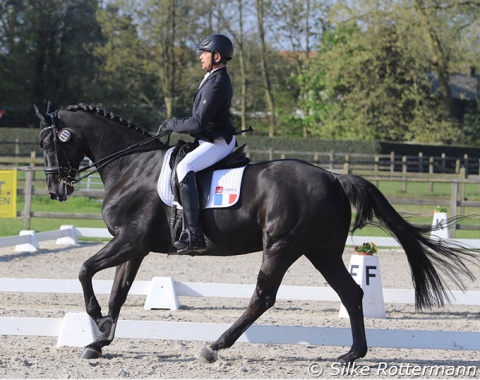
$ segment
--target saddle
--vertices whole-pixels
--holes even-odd
[[[173,243],[179,239],[182,231],[184,230],[183,209],[176,206],[175,203],[182,205],[179,190],[179,183],[176,171],[176,166],[186,155],[197,147],[198,143],[190,143],[180,140],[174,148],[171,154],[169,164],[171,170],[170,181],[170,185],[175,201],[169,217],[170,230],[172,238],[171,254],[176,251],[173,247]],[[200,200],[200,204],[207,204],[212,180],[215,171],[227,169],[231,169],[244,167],[248,165],[251,160],[246,156],[245,149],[247,144],[243,144],[226,157],[210,167],[196,173],[196,182]]]
[[[201,204],[206,202],[206,198],[209,193],[212,176],[215,170],[227,169],[231,169],[245,166],[249,164],[250,160],[246,155],[245,149],[247,145],[246,143],[236,149],[222,160],[211,166],[203,170],[196,173],[196,180]],[[190,152],[194,150],[198,146],[198,142],[187,142],[180,140],[175,147],[170,157],[169,165],[172,170],[170,182],[171,182],[171,188],[177,203],[181,204],[179,192],[179,183],[176,171],[176,167],[181,160]]]

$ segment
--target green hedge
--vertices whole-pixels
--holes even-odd
[[[320,140],[312,138],[270,138],[265,136],[257,135],[253,132],[236,137],[239,144],[248,143],[249,149],[256,150],[265,150],[272,148],[275,150],[294,151],[317,152],[351,153],[364,154],[389,154],[393,151],[397,155],[416,156],[421,152],[425,156],[441,156],[444,152],[448,157],[457,158],[463,158],[466,153],[473,160],[480,159],[480,148],[460,146],[449,146],[403,143],[382,142],[374,141],[361,142],[357,141],[331,140]],[[14,155],[14,147],[13,143],[17,137],[21,141],[20,152],[23,155],[28,155],[31,150],[36,150],[38,154],[42,154],[38,145],[38,136],[39,130],[31,128],[0,128],[0,155],[5,156]],[[181,138],[189,139],[182,135],[173,135],[171,141],[174,142]]]

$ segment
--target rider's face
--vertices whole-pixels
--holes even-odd
[[[212,66],[212,53],[209,51],[202,51],[199,58],[201,62],[202,68],[204,70],[208,71],[214,68],[220,67],[220,63],[221,57],[218,53],[215,53],[214,60],[215,58],[215,62],[212,68],[211,64]]]
[[[199,58],[200,58],[202,69],[207,71],[210,70],[211,62],[211,52],[207,51],[202,51]]]

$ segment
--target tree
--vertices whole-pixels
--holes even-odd
[[[89,79],[94,75],[95,63],[90,50],[90,44],[99,39],[100,31],[95,15],[98,1],[90,0],[78,0],[72,1],[48,0],[40,2],[28,0],[19,0],[14,2],[2,2],[2,10],[0,36],[3,36],[0,47],[2,84],[15,90],[6,92],[1,91],[0,102],[15,106],[18,113],[24,113],[27,121],[33,123],[34,117],[31,107],[31,103],[43,103],[47,100],[52,100],[57,106],[79,102],[89,87]],[[19,108],[26,108],[22,112]],[[26,121],[21,122],[23,127]]]
[[[332,19],[336,28],[322,38],[322,47],[317,58],[310,60],[308,74],[299,79],[307,85],[303,91],[304,101],[310,114],[307,118],[313,133],[323,137],[330,137],[368,140],[375,139],[387,139],[399,141],[407,141],[451,143],[459,140],[460,134],[455,121],[450,116],[450,107],[445,106],[450,86],[438,96],[432,89],[431,73],[443,75],[445,81],[452,67],[445,59],[454,55],[464,57],[463,52],[455,48],[456,33],[444,33],[453,25],[468,25],[458,20],[466,20],[455,6],[455,2],[447,2],[451,10],[449,26],[434,37],[438,46],[443,45],[444,58],[439,57],[434,65],[431,45],[424,43],[430,39],[422,38],[427,30],[423,14],[419,15],[418,7],[414,7],[406,0],[385,2],[379,7],[377,2],[369,1],[347,5],[341,3]],[[446,18],[433,17],[430,12],[430,25],[441,25]],[[445,46],[449,46],[449,53],[445,55]],[[314,104],[315,99],[320,105]]]
[[[169,0],[140,2],[126,2],[122,0],[111,0],[99,14],[99,18],[106,37],[106,43],[96,48],[96,55],[102,62],[101,83],[107,84],[109,96],[103,96],[124,109],[128,110],[129,114],[154,129],[161,120],[189,112],[191,108],[190,96],[184,94],[195,94],[195,82],[198,87],[198,80],[190,80],[193,75],[196,79],[199,74],[192,74],[193,50],[187,44],[192,38],[191,31],[195,29],[194,14],[190,2]]]
[[[278,81],[274,93],[277,110],[280,133],[291,134],[300,134],[296,131],[301,130],[303,137],[308,137],[308,130],[307,126],[299,115],[300,89],[295,79],[302,74],[305,67],[305,61],[315,53],[315,48],[323,32],[329,29],[328,10],[326,3],[312,0],[291,0],[287,1],[277,1],[272,4],[275,29],[273,29],[274,39],[280,47],[281,55],[277,60],[278,64],[273,77]]]

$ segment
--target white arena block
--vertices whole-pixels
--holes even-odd
[[[31,242],[23,244],[17,245],[16,244],[15,251],[18,252],[37,252],[39,248],[37,239],[35,233],[35,231],[29,230],[24,230],[20,231],[19,236],[29,236]]]
[[[153,277],[151,282],[151,286],[146,298],[144,309],[148,310],[153,309],[162,309],[179,310],[179,302],[176,290],[176,285],[173,277]]]
[[[63,346],[82,347],[87,345],[93,342],[99,334],[99,331],[96,325],[87,313],[66,313],[58,336],[57,347]]]
[[[69,232],[69,236],[67,236],[61,237],[56,239],[56,244],[59,245],[74,245],[78,244],[78,241],[75,227],[72,225],[62,225],[61,227],[60,225],[60,230],[68,230]]]
[[[371,318],[385,318],[385,311],[381,278],[378,256],[374,255],[365,256],[361,255],[352,255],[350,260],[349,271],[352,276],[358,285],[360,285],[364,292],[363,301],[363,309],[364,317]],[[344,318],[348,318],[348,314],[342,303],[339,313],[339,317]]]

